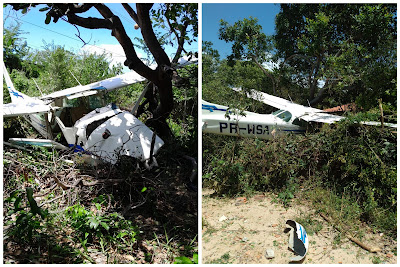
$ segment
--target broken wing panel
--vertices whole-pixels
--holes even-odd
[[[11,103],[3,104],[3,116],[6,117],[25,115],[36,113],[42,113],[50,111],[50,107],[45,104],[42,100],[30,97],[16,90],[11,80],[4,62],[3,63],[3,75],[6,82],[7,86],[11,99]]]
[[[65,150],[67,149],[67,147],[53,140],[49,139],[38,139],[20,138],[10,138],[9,141],[10,144],[20,146],[32,145],[33,146],[40,146],[44,147],[49,148],[55,147],[53,148]]]
[[[326,113],[322,110],[293,103],[285,99],[267,94],[253,89],[246,93],[248,97],[264,103],[271,106],[279,109],[288,111],[296,117],[304,120],[308,122],[318,122],[331,124],[339,121],[346,118],[342,116],[333,115]],[[378,122],[360,122],[361,124],[377,126],[382,125]],[[385,123],[383,125],[390,127],[397,128],[397,124]],[[231,88],[235,91],[239,92],[243,92],[242,88]]]
[[[288,246],[295,254],[295,256],[290,259],[290,262],[298,262],[304,259],[308,250],[309,243],[308,236],[304,227],[300,224],[293,220],[287,220],[286,223],[287,224],[293,229],[290,230],[289,241],[289,246]]]
[[[300,105],[279,97],[273,96],[269,94],[252,89],[246,93],[248,97],[264,103],[268,105],[276,108],[282,110],[286,110],[290,112],[297,117],[299,117],[307,114],[318,113],[323,113],[323,110],[317,109],[311,107],[307,107]],[[240,88],[231,88],[235,91],[240,92],[244,91]]]
[[[345,117],[324,113],[313,113],[311,114],[307,114],[300,117],[302,119],[309,122],[319,122],[331,124],[339,121],[345,119]],[[360,124],[374,126],[381,126],[381,122],[367,121],[361,121]],[[387,123],[382,123],[385,124],[383,125],[388,127],[397,128],[397,124]]]
[[[110,78],[97,82],[92,83],[87,85],[81,85],[74,87],[58,91],[45,96],[41,97],[41,99],[46,100],[51,100],[57,98],[66,96],[71,99],[74,98],[79,97],[85,94],[90,94],[88,95],[94,94],[99,90],[105,90],[109,91],[124,87],[132,84],[146,80],[145,78],[140,76],[133,72],[127,73]]]
[[[306,114],[302,116],[298,117],[308,122],[319,122],[331,124],[339,121],[343,119],[345,119],[345,117],[335,115],[324,113],[313,113],[309,114]]]

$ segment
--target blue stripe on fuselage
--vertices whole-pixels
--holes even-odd
[[[202,104],[202,109],[209,110],[211,112],[213,112],[215,110],[223,111],[227,111],[227,109],[220,109],[213,105],[208,105]]]

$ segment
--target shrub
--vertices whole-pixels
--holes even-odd
[[[325,124],[318,133],[309,133],[305,135],[287,135],[266,141],[248,138],[234,138],[203,134],[203,185],[212,188],[220,195],[248,194],[254,191],[263,191],[268,190],[278,193],[278,198],[287,205],[301,186],[306,190],[313,190],[317,187],[333,190],[333,194],[340,198],[344,194],[356,204],[357,208],[362,210],[356,213],[359,219],[390,231],[395,235],[396,229],[397,199],[397,143],[396,134],[390,129],[353,124],[355,119],[349,119],[330,126]],[[307,184],[308,188],[303,187]]]

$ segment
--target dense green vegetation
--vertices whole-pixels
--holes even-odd
[[[203,182],[204,186],[213,188],[218,194],[229,196],[244,194],[251,194],[258,191],[270,191],[275,192],[282,203],[289,206],[293,199],[301,195],[315,201],[317,209],[327,210],[321,202],[328,193],[332,194],[333,200],[341,202],[342,198],[348,199],[353,209],[342,215],[370,223],[380,229],[396,235],[397,227],[397,152],[396,135],[392,130],[386,129],[382,130],[375,127],[355,126],[347,122],[342,122],[332,127],[324,127],[320,132],[303,135],[290,135],[276,138],[266,142],[259,139],[219,137],[204,135],[203,166]],[[330,202],[324,205],[333,205],[334,201]]]
[[[364,222],[395,237],[397,233],[397,135],[395,130],[358,124],[358,122],[371,120],[380,121],[379,98],[383,103],[384,120],[390,122],[397,122],[396,7],[391,5],[282,4],[280,13],[276,16],[276,35],[265,36],[256,18],[248,18],[230,25],[222,20],[220,24],[220,38],[232,46],[232,53],[226,60],[221,58],[210,42],[203,42],[203,100],[260,113],[269,113],[274,110],[269,107],[232,91],[229,87],[241,87],[245,89],[254,89],[272,94],[304,104],[322,109],[354,102],[358,105],[358,112],[343,114],[349,119],[333,125],[310,125],[306,135],[282,135],[267,141],[255,139],[227,137],[203,134],[203,186],[211,188],[219,195],[232,196],[253,193],[257,191],[272,191],[283,204],[290,205],[295,198],[304,203],[312,203],[317,212],[327,213],[337,223],[359,229]],[[252,32],[255,38],[248,38],[245,32]],[[276,67],[266,69],[267,64]]]
[[[5,146],[3,155],[4,223],[4,262],[9,263],[150,263],[197,262],[197,194],[194,182],[188,180],[196,169],[188,158],[197,158],[197,66],[193,65],[177,70],[182,82],[179,87],[173,87],[175,108],[167,122],[173,134],[173,140],[167,142],[157,156],[159,167],[150,172],[132,158],[122,159],[116,166],[105,164],[92,166],[88,164],[91,160],[84,155],[74,154],[70,151],[61,152],[38,148],[16,149]],[[89,83],[121,74],[122,66],[110,67],[107,54],[78,54],[48,43],[41,51],[32,51],[21,36],[19,26],[9,29],[4,29],[3,42],[9,45],[4,48],[5,61],[16,89],[30,96],[36,96],[75,86],[77,82],[71,73],[83,84]],[[116,103],[120,108],[130,110],[146,85],[145,81],[104,95],[107,101]],[[33,136],[41,138],[23,118],[6,118],[4,122],[4,138]],[[8,91],[3,85],[4,103],[10,102]],[[145,122],[149,114],[144,112],[140,118]],[[55,138],[62,142],[61,134]],[[36,87],[35,80],[41,90]]]
[[[3,158],[4,172],[4,262],[9,263],[166,263],[197,257],[197,192],[189,191],[186,185],[193,168],[175,151],[182,151],[178,146],[168,147],[158,154],[159,169],[149,171],[128,159],[115,166],[105,165],[90,166],[83,155],[64,153],[42,149],[17,150],[5,147]],[[177,162],[172,166],[171,161]]]

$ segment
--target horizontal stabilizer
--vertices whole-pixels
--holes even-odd
[[[28,101],[23,101],[19,103],[15,103],[3,104],[3,116],[6,117],[13,117],[17,116],[28,115],[38,113],[45,113],[50,111],[50,107],[41,102],[37,102],[33,100],[32,102]]]

